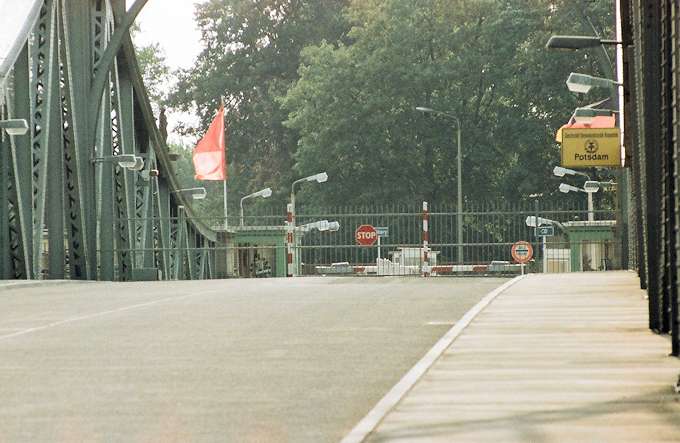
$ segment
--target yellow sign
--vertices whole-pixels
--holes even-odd
[[[565,167],[621,167],[620,128],[564,128],[562,134],[561,165]]]

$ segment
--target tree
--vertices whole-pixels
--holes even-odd
[[[286,125],[300,134],[296,158],[298,170],[327,170],[332,178],[318,198],[327,203],[422,199],[439,202],[455,202],[455,131],[453,121],[415,112],[415,106],[427,106],[459,116],[463,133],[464,195],[467,200],[520,199],[530,193],[555,186],[549,171],[558,161],[558,149],[553,140],[556,129],[568,120],[569,114],[581,101],[562,86],[570,71],[593,72],[594,62],[585,55],[560,55],[545,50],[544,46],[551,32],[582,33],[581,7],[586,9],[597,24],[606,23],[606,5],[611,1],[581,2],[550,0],[479,0],[459,1],[454,9],[450,0],[364,0],[352,2],[347,14],[353,26],[346,45],[323,44],[304,49],[299,80],[282,101],[289,114]]]
[[[160,45],[156,41],[147,45],[142,45],[135,42],[135,37],[140,31],[139,25],[134,25],[131,30],[135,50],[143,81],[153,109],[156,114],[162,108],[167,107],[169,94],[168,91],[175,80],[174,75],[167,64],[165,54]]]
[[[348,0],[329,0],[322,2],[315,0],[210,0],[197,6],[196,20],[201,31],[204,48],[194,67],[181,73],[178,85],[171,98],[172,104],[186,110],[195,106],[201,116],[202,122],[201,128],[189,128],[187,134],[199,132],[208,125],[222,97],[227,107],[228,145],[228,158],[231,173],[228,186],[237,195],[242,195],[270,185],[275,193],[272,200],[285,201],[292,177],[293,155],[296,149],[298,138],[296,132],[282,125],[288,114],[282,109],[279,99],[297,79],[300,53],[303,48],[326,40],[332,42],[340,40],[345,36],[348,26],[341,12]]]

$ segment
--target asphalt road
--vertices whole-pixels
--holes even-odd
[[[338,442],[471,306],[505,280],[474,278],[318,278],[139,283],[99,283],[20,288],[0,291],[0,441],[176,442]]]

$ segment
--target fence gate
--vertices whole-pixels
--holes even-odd
[[[527,272],[574,272],[619,269],[621,265],[619,240],[614,209],[602,209],[589,212],[584,208],[567,208],[555,205],[529,203],[515,206],[494,204],[469,205],[459,214],[454,207],[433,205],[391,206],[364,208],[303,209],[297,216],[297,227],[293,266],[296,275],[436,275],[516,274],[520,272],[520,265],[514,262],[510,253],[512,245],[518,241],[527,241],[533,246],[533,257],[526,267]],[[313,229],[319,221],[327,221],[334,229]]]

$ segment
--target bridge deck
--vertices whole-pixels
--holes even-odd
[[[499,279],[307,278],[139,283],[83,283],[41,287],[23,286],[0,293],[0,442],[85,441],[127,441],[337,442],[465,311],[504,280]]]
[[[375,442],[452,442],[643,442],[680,441],[680,406],[673,388],[680,371],[680,361],[668,355],[668,339],[652,334],[647,327],[647,303],[632,272],[598,273],[529,276],[503,293],[479,315],[418,383],[387,416],[368,441]]]

